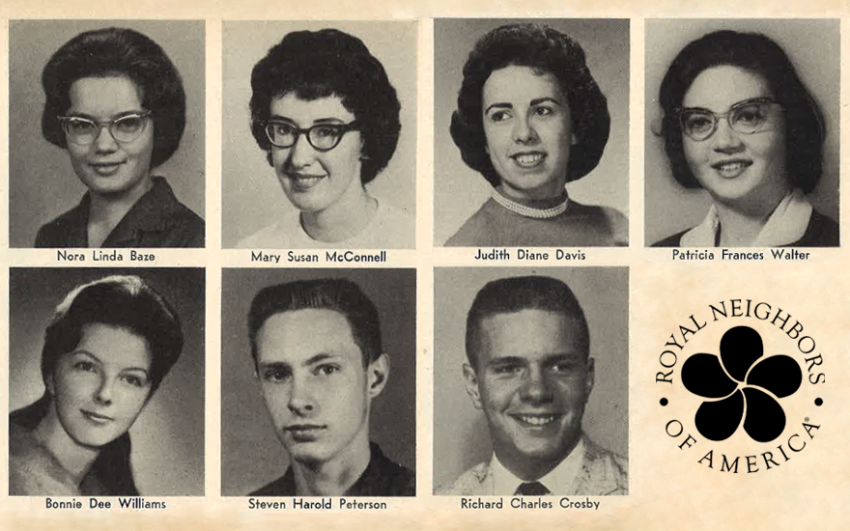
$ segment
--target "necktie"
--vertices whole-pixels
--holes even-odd
[[[547,495],[551,492],[543,485],[539,482],[526,482],[521,484],[516,490],[515,495],[528,496],[536,496]]]

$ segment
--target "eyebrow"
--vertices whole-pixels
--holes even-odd
[[[564,107],[564,104],[551,97],[543,97],[541,98],[536,98],[531,100],[529,106],[534,106],[539,105],[543,103],[550,102],[555,104],[561,107]],[[487,113],[493,108],[506,109],[512,109],[513,105],[510,103],[504,103],[500,102],[498,103],[494,103],[487,107],[484,112]]]
[[[579,353],[564,353],[551,354],[544,357],[540,361],[544,364],[549,364],[560,361],[581,361],[585,359],[583,355]],[[503,356],[491,360],[489,364],[515,363],[526,364],[529,362],[529,358],[517,356]]]
[[[345,123],[343,119],[332,117],[324,117],[313,120],[312,125],[333,124],[340,124]],[[301,126],[294,119],[280,115],[272,114],[269,118],[270,121],[276,120],[288,122],[299,127]]]
[[[740,106],[752,103],[774,102],[773,98],[768,96],[759,96],[745,99],[737,102],[729,106],[727,110],[730,110]],[[683,106],[680,111],[701,111],[711,113],[715,113],[712,110],[704,107],[694,106],[696,107],[687,107]]]
[[[78,112],[70,112],[65,115],[67,117],[81,118],[88,119],[92,121],[96,121],[100,118],[86,113]],[[145,112],[144,110],[128,110],[126,111],[122,111],[111,116],[110,119],[118,119],[127,116],[137,114],[141,114]]]
[[[101,366],[105,365],[99,357],[93,353],[83,349],[75,350],[70,353],[72,355],[84,355],[88,357],[92,358]],[[128,367],[126,368],[122,368],[120,372],[133,371],[139,371],[143,372],[147,376],[149,376],[149,370],[141,367]]]

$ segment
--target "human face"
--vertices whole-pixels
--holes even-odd
[[[683,144],[686,160],[695,177],[717,202],[732,205],[763,205],[772,209],[790,188],[786,167],[786,128],[784,114],[777,110],[769,114],[772,124],[763,131],[750,134],[741,134],[732,129],[725,118],[721,118],[713,135],[702,141],[696,141],[683,134]],[[685,94],[682,106],[686,108],[703,108],[718,114],[725,113],[735,104],[757,98],[774,98],[773,94],[764,78],[760,75],[736,66],[723,65],[707,69],[698,75]]]
[[[67,140],[67,148],[73,168],[79,179],[95,194],[106,196],[141,197],[152,185],[150,170],[151,159],[154,143],[154,124],[152,119],[147,118],[147,123],[141,135],[131,142],[122,143],[115,140],[106,126],[101,127],[98,137],[89,145],[79,145]],[[67,116],[77,116],[97,121],[113,120],[127,114],[143,112],[141,89],[132,81],[124,76],[80,78],[71,85],[69,93],[71,106],[66,113]]]
[[[83,326],[81,340],[75,349],[59,358],[49,383],[59,421],[70,438],[82,446],[95,448],[104,446],[127,432],[133,424],[145,405],[151,390],[150,370],[151,356],[146,339],[117,326],[94,323]]]
[[[368,452],[368,423],[371,399],[383,389],[387,374],[387,359],[384,355],[364,369],[361,349],[355,344],[349,324],[341,313],[326,309],[304,309],[275,314],[264,323],[257,335],[257,372],[265,402],[278,437],[294,462],[318,464],[336,460],[344,462],[358,450]]]
[[[595,366],[582,347],[580,323],[561,313],[535,309],[525,309],[517,312],[496,314],[482,319],[478,341],[476,367],[464,366],[467,388],[475,407],[483,411],[488,423],[494,451],[504,465],[523,480],[537,479],[553,468],[570,453],[581,436],[581,422],[585,406],[593,386]]]
[[[537,74],[532,68],[524,66],[509,66],[492,72],[482,88],[483,121],[488,153],[493,166],[501,178],[502,191],[509,196],[521,199],[546,199],[560,196],[564,191],[572,137],[572,126],[570,108],[555,76],[550,73]]]
[[[362,193],[363,189],[360,178],[361,166],[360,158],[362,144],[360,131],[350,131],[343,135],[338,145],[329,151],[319,151],[312,147],[304,134],[300,135],[294,146],[287,148],[271,147],[272,162],[286,196],[300,210],[313,213],[321,212],[338,204],[343,204],[349,199]],[[347,124],[355,121],[355,116],[344,107],[341,98],[334,96],[305,101],[291,92],[272,100],[270,107],[270,119],[277,120],[305,129],[317,124]]]

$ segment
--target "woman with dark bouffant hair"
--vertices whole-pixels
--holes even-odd
[[[42,116],[42,134],[47,141],[67,151],[75,173],[88,190],[79,205],[41,227],[36,237],[35,248],[84,247],[204,247],[204,220],[177,200],[165,178],[153,176],[152,171],[170,158],[178,148],[186,123],[186,98],[180,75],[162,48],[148,37],[131,29],[115,27],[84,32],[74,37],[53,54],[43,70],[42,79],[46,100]]]
[[[138,276],[110,276],[76,287],[57,307],[53,320],[46,329],[41,361],[41,371],[46,393],[34,403],[11,413],[9,427],[9,491],[11,495],[64,496],[96,495],[121,496],[138,495],[130,463],[131,448],[129,430],[180,355],[183,345],[183,334],[177,314],[164,298]]]
[[[252,134],[273,168],[286,196],[299,211],[240,241],[238,247],[267,248],[318,247],[387,248],[411,247],[414,223],[411,216],[372,196],[366,187],[386,166],[395,151],[401,129],[399,101],[382,65],[358,38],[334,29],[290,32],[255,65],[251,77],[252,97],[250,103]]]
[[[711,33],[691,42],[681,50],[668,69],[661,84],[659,101],[664,114],[661,131],[673,175],[684,188],[705,188],[713,201],[705,219],[698,225],[657,242],[654,246],[671,247],[688,246],[711,247],[837,246],[839,242],[838,224],[814,209],[805,195],[814,189],[822,174],[822,152],[826,133],[821,109],[798,75],[788,56],[778,44],[763,34],[724,30]]]
[[[467,165],[481,174],[494,188],[492,197],[446,242],[446,246],[619,246],[627,244],[628,222],[623,214],[611,208],[583,205],[569,199],[565,185],[589,174],[599,163],[609,136],[610,118],[606,100],[587,67],[584,51],[576,41],[555,29],[540,24],[510,24],[492,30],[477,42],[463,69],[464,78],[451,124],[451,135]]]

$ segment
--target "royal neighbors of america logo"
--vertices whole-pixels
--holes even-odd
[[[784,309],[766,302],[747,299],[732,299],[708,304],[676,326],[661,350],[654,379],[664,420],[664,431],[680,450],[706,469],[730,474],[762,472],[778,468],[812,445],[822,426],[820,420],[826,386],[825,357],[803,323]]]

